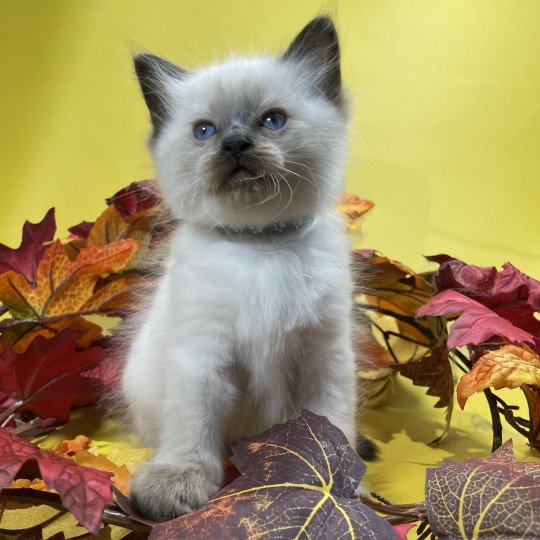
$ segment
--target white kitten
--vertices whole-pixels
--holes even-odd
[[[191,73],[149,54],[135,57],[135,66],[153,124],[151,146],[165,201],[182,224],[172,237],[164,271],[155,294],[132,343],[123,379],[123,388],[137,432],[157,450],[151,461],[143,465],[132,483],[131,496],[141,512],[155,519],[169,519],[200,506],[218,489],[222,481],[222,456],[231,443],[291,418],[305,408],[329,418],[355,445],[356,374],[352,349],[350,316],[352,296],[347,232],[333,207],[343,187],[341,175],[346,152],[347,118],[341,84],[337,35],[330,19],[320,17],[304,28],[282,58],[237,58]]]

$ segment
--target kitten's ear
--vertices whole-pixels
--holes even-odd
[[[304,28],[293,41],[284,55],[284,60],[305,64],[311,73],[316,87],[330,100],[339,105],[341,101],[340,49],[337,32],[332,20],[328,17],[317,17]]]
[[[145,101],[149,110],[154,131],[153,136],[157,136],[161,131],[163,126],[170,116],[171,98],[168,87],[172,79],[181,80],[188,76],[188,72],[168,61],[159,57],[149,54],[139,54],[134,57],[134,66],[142,91]]]

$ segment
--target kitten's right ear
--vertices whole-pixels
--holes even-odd
[[[170,92],[168,88],[171,79],[181,80],[188,76],[188,72],[176,65],[162,58],[149,54],[139,54],[134,57],[134,66],[141,88],[143,96],[148,107],[153,127],[153,137],[155,138],[161,131],[165,123],[170,118],[171,100]]]

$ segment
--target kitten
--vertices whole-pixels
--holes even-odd
[[[343,187],[341,174],[347,146],[347,102],[342,92],[337,34],[331,19],[319,16],[306,26],[280,58],[237,58],[191,73],[154,55],[136,55],[134,64],[153,125],[150,145],[166,203],[182,225],[173,233],[160,282],[129,350],[122,386],[137,433],[156,449],[152,460],[142,465],[132,482],[131,495],[140,512],[156,520],[170,519],[201,506],[219,488],[223,478],[221,457],[232,443],[293,417],[304,408],[328,417],[355,446],[356,376],[351,340],[352,287],[349,266],[349,245],[346,229],[333,208]]]

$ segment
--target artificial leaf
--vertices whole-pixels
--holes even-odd
[[[46,214],[42,221],[36,224],[26,221],[23,227],[22,239],[21,244],[18,249],[12,249],[0,243],[0,274],[10,270],[23,275],[29,283],[35,283],[38,264],[46,248],[45,244],[51,241],[54,237],[56,227],[53,207]]]
[[[78,238],[86,241],[87,240],[91,230],[94,226],[94,222],[83,221],[83,222],[69,228],[68,227],[68,231]]]
[[[427,302],[434,291],[433,287],[425,277],[415,273],[409,268],[398,262],[387,258],[372,250],[358,250],[353,253],[354,266],[357,270],[357,287],[361,294],[357,298],[357,306],[365,312],[371,322],[374,335],[379,343],[390,352],[396,363],[402,363],[421,358],[432,347],[443,341],[445,334],[440,321],[434,318],[421,321],[415,319],[416,311]],[[386,331],[386,325],[391,327]]]
[[[355,231],[359,229],[357,221],[361,216],[367,212],[374,206],[373,202],[360,198],[354,194],[345,192],[341,196],[340,201],[337,205],[337,209],[342,212],[346,219],[349,230]]]
[[[483,459],[468,459],[464,464],[445,460],[439,468],[428,469],[426,477],[426,508],[431,529],[440,540],[458,538],[475,539],[479,538],[510,539],[538,538],[540,534],[540,462],[527,463],[514,461],[512,442],[508,441],[490,456]]]
[[[429,388],[425,394],[439,398],[433,407],[440,408],[446,407],[446,425],[442,435],[441,435],[431,443],[437,443],[447,432],[449,428],[453,409],[453,399],[454,387],[452,369],[449,361],[447,348],[443,345],[432,349],[429,354],[420,360],[399,365],[393,366],[394,369],[398,371],[404,376],[412,380],[413,384],[417,386],[423,386]]]
[[[16,319],[8,319],[0,322],[0,351],[5,344],[11,344],[15,353],[22,353],[26,350],[28,346],[38,335],[50,339],[62,331],[68,328],[76,334],[76,349],[86,349],[103,337],[101,327],[79,316],[43,322],[33,321],[29,322]]]
[[[113,473],[112,482],[113,484],[122,494],[127,495],[129,491],[129,486],[131,479],[131,475],[125,465],[119,466],[114,463],[102,455],[95,455],[84,448],[78,448],[75,452],[74,459],[73,457],[74,462],[82,466],[88,467],[102,471]]]
[[[143,212],[160,204],[161,202],[161,191],[158,183],[152,180],[144,180],[132,183],[127,187],[122,189],[106,200],[108,205],[113,205],[123,217],[126,217]]]
[[[79,466],[69,460],[50,452],[45,451],[30,443],[21,439],[4,429],[0,429],[0,489],[6,488],[25,464],[30,461],[36,463],[47,488],[56,490],[60,496],[63,504],[90,532],[97,535],[104,507],[112,501],[112,497],[110,473]]]
[[[457,396],[459,405],[463,409],[468,397],[474,393],[492,387],[496,389],[505,388],[517,388],[526,384],[540,386],[540,357],[525,345],[506,345],[497,350],[488,352],[477,360],[470,371],[462,376],[457,387]]]
[[[374,408],[383,402],[390,396],[393,390],[394,382],[393,376],[395,373],[391,368],[395,363],[390,353],[378,343],[371,332],[359,332],[355,338],[353,344],[355,353],[357,368],[357,373],[363,401],[364,405],[369,408]]]
[[[500,317],[509,321],[510,323],[533,336],[534,341],[533,348],[540,354],[540,321],[535,316],[535,312],[540,311],[540,282],[524,274],[509,263],[504,264],[501,272],[494,267],[481,267],[470,265],[447,255],[439,255],[427,258],[440,264],[440,267],[434,278],[438,291],[453,290],[482,304]]]
[[[509,263],[503,264],[503,270],[499,271],[494,267],[481,267],[468,264],[447,255],[428,256],[426,259],[440,263],[440,268],[436,276],[436,285],[439,290],[451,289],[456,290],[489,306],[498,303],[507,302],[511,300],[520,300],[528,302],[534,308],[540,311],[540,282],[523,273]]]
[[[82,372],[87,371],[96,365],[103,358],[103,350],[99,347],[92,347],[83,351],[75,351],[76,335],[68,329],[49,339],[38,336],[22,354],[16,354],[9,344],[0,354],[0,391],[22,402],[16,411],[30,411],[42,418],[55,418],[62,421],[68,421],[71,407],[90,403],[97,398],[97,388],[94,381],[90,378],[82,376]]]
[[[453,324],[449,332],[448,345],[451,348],[473,344],[477,345],[497,335],[502,336],[513,342],[525,342],[535,343],[534,336],[528,332],[519,328],[484,305],[454,290],[446,290],[437,294],[425,305],[418,310],[418,316],[435,315],[453,315],[459,312],[463,313]]]
[[[57,241],[48,248],[39,263],[36,286],[32,286],[19,274],[10,271],[0,275],[0,298],[13,316],[23,319],[41,320],[78,314],[84,310],[86,305],[93,301],[94,287],[99,279],[122,269],[137,251],[138,243],[135,239],[126,239],[103,246],[91,246],[81,249],[76,259],[71,262],[61,242]]]
[[[366,468],[348,444],[344,434],[323,417],[304,410],[300,416],[235,446],[232,460],[242,475],[215,495],[203,508],[180,518],[156,526],[150,537],[155,539],[184,538],[200,539],[204,538],[241,539],[260,537],[279,539],[300,538],[355,538],[394,539],[395,534],[390,525],[357,499],[351,498]]]
[[[433,291],[433,287],[425,277],[414,273],[411,269],[372,250],[360,250],[353,253],[353,258],[357,289],[356,304],[359,311],[370,323],[373,340],[366,333],[359,333],[355,338],[355,349],[360,378],[368,406],[376,406],[390,394],[393,388],[392,377],[395,373],[389,367],[421,359],[433,347],[444,340],[446,333],[443,320],[435,318],[420,320],[415,319],[417,309],[428,301]]]
[[[100,215],[89,232],[87,240],[89,245],[103,246],[126,238],[129,225],[122,216],[115,206],[111,205]]]
[[[14,480],[10,483],[8,487],[11,488],[20,489],[24,488],[28,489],[45,490],[46,488],[44,481],[40,478],[35,478],[31,480],[24,478],[21,478]]]
[[[64,440],[54,446],[51,451],[66,458],[69,458],[75,455],[76,452],[80,449],[87,449],[91,443],[91,439],[85,436],[79,436],[74,439],[70,439]]]

